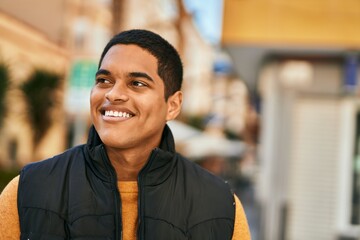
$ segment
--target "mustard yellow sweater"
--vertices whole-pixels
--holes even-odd
[[[0,240],[11,240],[20,239],[20,235],[19,218],[17,208],[17,192],[19,179],[19,175],[10,182],[0,195]],[[136,180],[127,182],[123,181],[118,181],[118,187],[121,194],[122,210],[123,234],[123,240],[136,240],[136,235],[138,211],[137,201],[138,199],[138,189]],[[239,199],[235,196],[236,210],[236,215],[234,231],[232,240],[250,240],[250,234],[248,225],[244,211]]]

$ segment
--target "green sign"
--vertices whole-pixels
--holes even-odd
[[[70,81],[70,88],[75,88],[90,89],[93,87],[95,79],[95,75],[97,70],[97,64],[95,61],[91,60],[77,60],[73,65],[71,69],[69,83]]]
[[[95,82],[95,75],[97,71],[97,64],[95,61],[87,59],[81,59],[83,60],[78,60],[74,62],[71,68],[69,79],[69,86],[66,92],[66,97],[65,106],[67,111],[73,113],[80,114],[78,113],[89,114],[89,102],[90,92]]]

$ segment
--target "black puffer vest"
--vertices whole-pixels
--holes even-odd
[[[121,207],[120,196],[117,186],[116,174],[108,158],[104,147],[94,128],[90,132],[88,143],[71,149],[50,159],[28,165],[21,171],[18,194],[18,207],[20,219],[21,239],[51,240],[60,239],[122,239]],[[231,239],[234,225],[235,211],[233,195],[226,184],[198,166],[175,153],[173,137],[170,130],[166,125],[160,147],[153,150],[147,163],[141,171],[138,178],[139,194],[138,204],[139,210],[138,240],[181,240],[185,239],[204,240],[216,239],[221,240]]]

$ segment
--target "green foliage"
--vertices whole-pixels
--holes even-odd
[[[57,97],[55,96],[55,92],[61,83],[61,76],[57,74],[50,72],[44,70],[36,69],[30,77],[21,87],[25,95],[28,106],[28,109],[30,121],[34,130],[34,139],[35,145],[40,142],[41,139],[44,135],[51,124],[51,116],[50,116],[52,107],[57,103]]]
[[[204,130],[205,125],[204,127],[205,117],[203,116],[196,115],[192,116],[188,116],[185,120],[185,122],[191,126],[192,126],[200,130]]]
[[[0,170],[0,194],[5,187],[13,178],[19,174],[19,169],[13,169],[9,170]]]
[[[1,63],[0,64],[0,126],[1,128],[4,118],[5,118],[6,108],[5,98],[6,92],[8,89],[10,82],[9,77],[8,68],[5,64]]]

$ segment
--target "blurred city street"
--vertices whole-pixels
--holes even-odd
[[[160,34],[176,47],[183,61],[184,70],[183,89],[184,101],[180,117],[167,123],[174,134],[177,151],[228,182],[241,201],[247,216],[253,240],[360,240],[360,6],[360,0],[206,0],[35,0],[31,1],[0,0],[0,192],[22,167],[29,163],[45,159],[86,141],[91,122],[89,111],[89,95],[93,85],[101,51],[111,37],[121,31],[131,29],[147,29]]]

